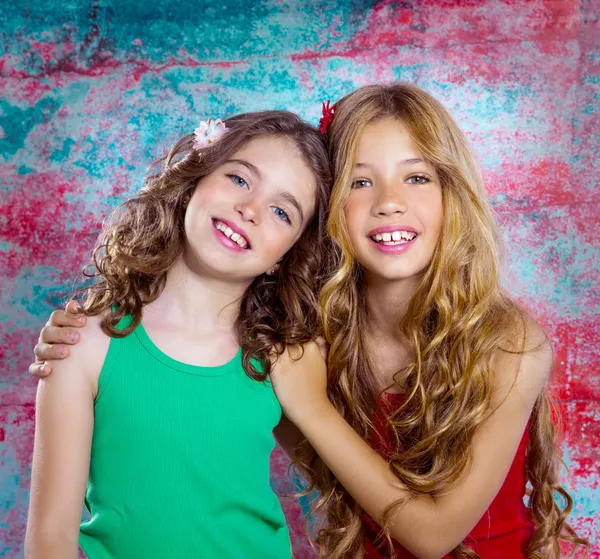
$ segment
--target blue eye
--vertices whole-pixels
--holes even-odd
[[[371,185],[371,181],[370,181],[366,179],[356,179],[352,184],[352,188],[355,189],[364,188]]]
[[[273,207],[272,210],[275,215],[280,219],[288,223],[291,223],[288,213],[282,209],[278,207]]]
[[[424,175],[414,175],[412,176],[407,178],[406,180],[409,184],[413,184],[420,185],[430,182],[430,178]]]
[[[237,175],[233,174],[228,174],[227,176],[229,177],[236,186],[246,189],[250,188],[249,187],[247,183],[244,179]]]

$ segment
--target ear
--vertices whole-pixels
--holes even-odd
[[[268,276],[269,275],[274,275],[280,268],[280,264],[278,261],[273,267],[266,272]]]

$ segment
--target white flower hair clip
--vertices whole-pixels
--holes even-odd
[[[194,134],[193,149],[199,150],[215,142],[227,132],[227,126],[219,119],[214,120],[209,118],[208,121],[201,121],[197,129],[195,129]]]

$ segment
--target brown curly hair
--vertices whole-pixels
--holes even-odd
[[[335,115],[328,129],[329,149],[334,169],[334,183],[330,205],[329,231],[334,247],[331,275],[320,295],[324,335],[330,345],[329,360],[328,397],[350,424],[367,442],[376,434],[375,415],[381,408],[381,390],[372,374],[365,343],[367,309],[361,288],[362,271],[354,256],[345,220],[344,207],[350,188],[359,138],[366,125],[382,118],[397,118],[407,127],[420,154],[436,168],[442,188],[444,218],[440,238],[433,257],[409,303],[408,312],[399,326],[411,345],[413,360],[399,374],[405,396],[402,406],[387,415],[387,429],[392,433],[390,466],[402,484],[414,494],[441,494],[459,477],[470,459],[470,446],[475,431],[490,413],[492,358],[499,350],[522,354],[526,346],[514,347],[514,332],[524,332],[527,315],[499,289],[498,258],[499,237],[486,198],[485,190],[463,133],[440,103],[417,87],[402,83],[362,87],[343,98],[335,105]],[[551,399],[545,390],[538,398],[531,417],[525,474],[531,486],[528,505],[536,528],[529,545],[528,558],[560,558],[560,540],[579,546],[586,544],[565,521],[574,503],[560,483],[561,462],[550,412]],[[297,450],[295,463],[320,493],[311,512],[324,516],[328,524],[317,535],[322,557],[330,559],[352,558],[363,549],[364,511],[338,481],[305,440]],[[385,521],[403,502],[398,502],[385,513],[384,529],[390,554],[394,557],[393,544]],[[457,558],[480,557],[463,543],[453,551]]]
[[[189,198],[200,180],[214,171],[252,140],[261,137],[281,137],[291,141],[299,154],[313,171],[317,182],[315,213],[299,239],[283,258],[277,275],[262,274],[253,281],[242,298],[237,326],[239,342],[243,350],[243,362],[246,372],[257,380],[265,380],[270,370],[269,351],[275,347],[282,348],[289,344],[305,343],[314,337],[318,327],[317,290],[321,284],[324,254],[326,250],[325,235],[326,214],[331,183],[331,172],[325,141],[316,129],[291,112],[283,111],[265,111],[238,115],[225,120],[228,131],[222,138],[199,151],[193,148],[193,135],[186,135],[171,149],[167,156],[152,164],[140,192],[117,208],[105,225],[94,252],[93,263],[83,271],[92,282],[84,291],[83,311],[89,315],[102,314],[101,327],[106,334],[113,337],[127,336],[141,322],[143,306],[155,300],[164,289],[167,273],[184,248],[184,201]],[[134,319],[128,328],[116,330],[116,325],[124,315],[131,315]],[[254,358],[262,364],[262,372],[251,362]]]

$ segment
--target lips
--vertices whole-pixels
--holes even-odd
[[[380,251],[387,254],[399,254],[405,252],[414,242],[418,236],[418,232],[412,227],[401,225],[388,225],[372,230],[367,236],[372,244]]]
[[[212,221],[215,232],[222,243],[229,248],[234,248],[242,250],[251,250],[251,245],[246,233],[234,223],[225,219],[219,218],[213,218]]]

